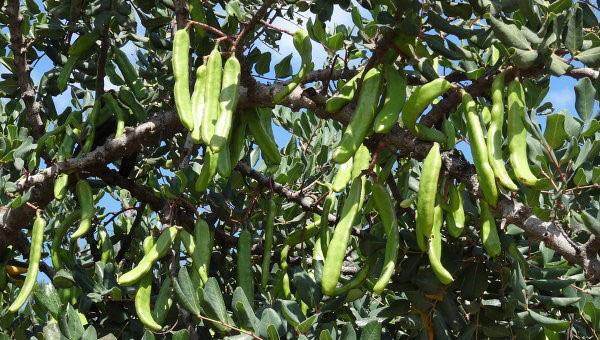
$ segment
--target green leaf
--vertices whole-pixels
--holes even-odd
[[[584,51],[576,55],[575,56],[576,59],[585,64],[589,67],[596,67],[600,66],[600,46],[598,47],[594,47]]]
[[[255,70],[257,73],[262,75],[268,73],[270,70],[271,57],[271,53],[269,52],[264,52],[266,53],[261,53],[257,60],[255,64]]]
[[[276,63],[275,68],[276,76],[279,78],[285,78],[291,76],[293,72],[291,65],[292,54],[290,54],[283,58],[277,65]]]
[[[187,267],[182,266],[179,270],[177,278],[173,283],[173,286],[181,306],[189,312],[194,315],[201,315],[200,305],[197,293],[195,288],[191,280],[188,272]]]
[[[381,324],[382,323],[377,320],[373,320],[369,322],[362,328],[361,333],[360,340],[377,340],[381,339],[381,334],[382,328]]]
[[[440,313],[434,313],[432,320],[435,336],[436,339],[448,339],[448,340],[452,339],[450,332],[447,327],[446,322]]]
[[[343,340],[356,340],[357,336],[356,332],[353,327],[352,323],[349,322],[344,324],[341,328],[341,332],[340,339]]]
[[[511,285],[513,291],[511,295],[518,301],[523,305],[527,305],[528,300],[526,290],[526,285],[522,269],[518,262],[514,262],[512,266],[511,281]]]
[[[155,340],[155,338],[154,334],[150,331],[146,329],[144,332],[143,336],[142,336],[141,340]]]
[[[565,288],[576,282],[575,280],[571,279],[541,279],[537,280],[533,280],[529,282],[537,288],[546,291],[557,291],[561,289]]]
[[[548,12],[554,13],[556,14],[560,14],[564,11],[568,9],[572,6],[572,1],[570,0],[557,0],[553,2],[548,6]]]
[[[82,336],[82,340],[96,340],[97,338],[97,333],[94,327],[90,325],[85,331]]]
[[[596,92],[591,80],[586,77],[578,81],[578,82],[575,86],[575,95],[576,93],[575,107],[578,113],[582,120],[587,121],[591,116],[593,112],[593,108]],[[598,51],[600,58],[600,48]]]
[[[581,134],[584,137],[591,137],[598,131],[600,131],[600,121],[599,121],[595,119],[590,119],[586,125],[585,125]]]
[[[540,323],[546,328],[558,332],[566,330],[569,326],[569,321],[565,320],[559,320],[555,319],[545,316],[533,311],[534,310],[529,310],[530,315],[535,321]]]
[[[359,30],[363,28],[363,23],[362,16],[358,8],[358,6],[354,6],[353,5],[351,14],[352,20],[352,21],[359,29]]]
[[[544,132],[544,137],[550,146],[555,149],[563,145],[565,141],[569,136],[566,132],[564,128],[565,118],[565,114],[562,112],[558,112],[560,113],[552,114],[547,116],[547,121],[546,128]]]
[[[303,321],[304,321],[305,317],[302,313],[300,306],[296,301],[288,300],[279,300],[281,307],[281,311],[286,321],[290,324],[295,328]]]
[[[300,271],[302,272],[295,273],[292,280],[293,285],[296,289],[296,293],[300,299],[310,307],[316,307],[320,303],[322,298],[322,294],[320,286],[314,281],[312,277],[308,275],[305,271]]]
[[[233,293],[232,302],[232,306],[233,314],[236,318],[237,324],[247,329],[257,331],[258,329],[257,325],[259,321],[256,316],[242,288],[238,286]]]
[[[575,170],[577,169],[586,162],[590,156],[598,156],[593,153],[592,152],[594,148],[594,144],[596,144],[588,140],[586,140],[583,145],[580,149],[579,154],[578,154],[576,159],[572,166],[574,171]]]
[[[10,78],[2,81],[0,81],[0,97],[11,97],[15,94],[19,87],[17,81],[14,79]]]
[[[566,63],[562,58],[554,54],[550,54],[550,61],[549,68],[551,72],[552,75],[557,76],[561,76],[568,72],[569,70],[573,68],[570,64]]]
[[[572,116],[566,113],[565,118],[565,125],[564,125],[566,133],[572,138],[574,138],[579,137],[582,126],[580,122]]]
[[[60,326],[62,333],[70,339],[72,340],[76,340],[80,339],[84,332],[84,329],[79,316],[78,312],[68,303],[65,314],[62,316]]]
[[[72,287],[75,282],[75,281],[71,272],[65,269],[62,269],[57,272],[53,278],[53,283],[56,288],[68,288]]]
[[[581,186],[585,185],[589,183],[588,179],[586,175],[586,171],[582,168],[578,168],[573,178],[573,182],[574,182],[576,186]]]
[[[500,41],[508,47],[512,47],[523,50],[530,50],[531,46],[530,44],[520,29],[516,25],[512,24],[507,24],[491,15],[488,12],[485,16],[486,20],[491,24],[494,34]]]
[[[583,29],[582,12],[581,8],[576,4],[569,14],[565,30],[564,42],[566,47],[571,51],[577,51],[581,50],[583,43]]]
[[[312,19],[309,19],[309,20],[307,24],[307,30],[311,39],[321,43],[325,43],[327,36],[326,32],[325,31],[325,25],[320,21],[318,19],[313,23]]]
[[[328,37],[325,44],[327,48],[331,51],[336,51],[340,50],[343,46],[344,42],[344,35],[341,31],[337,33]]]
[[[538,52],[534,50],[525,50],[514,48],[509,48],[509,52],[511,56],[511,60],[517,67],[525,69],[534,66],[538,60]]]
[[[228,318],[227,312],[224,301],[220,288],[216,278],[210,277],[205,284],[203,289],[202,300],[202,307],[207,316],[227,324]]]
[[[333,340],[333,338],[329,330],[325,329],[323,329],[319,334],[319,340]]]
[[[273,328],[280,334],[285,334],[285,328],[283,322],[276,311],[271,308],[267,308],[263,311],[259,325],[259,335],[266,338],[269,337],[269,328]]]
[[[317,320],[319,315],[320,314],[314,314],[309,317],[300,323],[296,328],[296,330],[300,333],[304,333],[308,332]]]
[[[582,298],[578,297],[559,297],[545,296],[539,295],[535,297],[540,300],[543,303],[550,306],[551,307],[565,307],[573,304],[577,302]]]
[[[34,298],[36,302],[44,307],[54,318],[58,320],[60,316],[62,308],[62,304],[58,293],[52,284],[48,283],[49,284],[39,284],[35,286],[34,293]]]
[[[43,328],[43,338],[46,339],[50,339],[67,340],[67,339],[60,331],[60,329],[58,323],[54,320],[50,320]],[[9,340],[10,339],[7,335],[4,339],[3,334],[0,333],[0,339],[5,340],[3,339]]]
[[[189,340],[189,333],[187,329],[179,329],[181,330],[174,331],[172,335],[172,340]]]
[[[600,329],[600,308],[596,307],[596,306],[592,301],[588,301],[584,306],[582,311],[584,316],[591,324],[593,329]]]
[[[246,13],[243,4],[238,0],[230,0],[232,1],[227,1],[226,6],[227,15],[235,17],[238,21],[243,22],[245,21]]]

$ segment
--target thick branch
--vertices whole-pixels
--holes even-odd
[[[188,18],[187,1],[181,0],[175,0],[174,3],[176,18],[177,30],[182,29],[186,27],[188,20]]]
[[[43,170],[25,180],[20,181],[17,185],[22,191],[35,185],[31,201],[43,208],[50,200],[52,180],[59,172],[75,171],[109,163],[142,147],[157,142],[161,136],[168,137],[182,129],[176,114],[171,111],[164,114],[134,128],[128,128],[124,136],[109,141],[103,146],[78,159],[70,159]],[[600,270],[596,257],[589,254],[581,247],[575,247],[573,242],[560,232],[560,226],[542,221],[534,215],[522,204],[513,199],[504,197],[499,201],[497,211],[508,220],[524,229],[533,238],[542,240],[572,263],[583,265],[591,282],[600,281]],[[282,104],[296,110],[307,108],[323,119],[334,119],[345,125],[351,117],[352,107],[348,106],[338,114],[330,115],[324,111],[325,98],[314,91],[297,88]],[[389,134],[370,137],[395,148],[399,156],[423,160],[432,144],[416,140],[408,130],[396,126]],[[473,165],[467,162],[463,155],[457,149],[443,153],[443,165],[451,176],[466,184],[469,190],[479,196],[479,186]],[[300,205],[307,211],[321,212],[315,203],[316,199],[304,196],[280,185],[273,183],[271,179],[253,170],[248,165],[240,164],[235,169],[253,178],[266,187],[272,187],[275,192]],[[252,82],[249,87],[242,89],[240,105],[248,107],[271,106],[273,94],[280,90],[281,84],[268,86]],[[17,228],[26,225],[33,215],[33,211],[28,208],[10,209],[4,208],[0,213],[0,234],[8,235]],[[484,94],[484,90],[477,88],[475,93]]]
[[[6,6],[8,25],[10,32],[10,37],[11,47],[14,57],[14,63],[17,81],[21,94],[21,96],[25,104],[25,112],[32,136],[37,140],[44,132],[44,124],[40,116],[41,110],[41,104],[35,100],[36,94],[33,82],[30,76],[28,63],[26,57],[28,47],[23,38],[21,27],[23,21],[23,17],[20,12],[20,0],[9,0]]]
[[[126,128],[125,132],[121,137],[109,140],[102,146],[88,153],[80,158],[72,158],[62,162],[58,162],[34,175],[19,181],[17,185],[19,191],[32,190],[29,202],[41,208],[45,207],[53,199],[53,180],[58,174],[73,171],[79,171],[88,168],[103,166],[139,150],[142,146],[155,144],[163,137],[172,137],[181,127],[175,112],[167,112],[162,115],[153,117],[148,121],[134,128]],[[13,238],[17,230],[31,224],[35,210],[28,205],[23,205],[17,208],[0,207],[0,250],[5,248]]]

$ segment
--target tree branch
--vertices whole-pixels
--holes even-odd
[[[188,22],[188,16],[187,1],[183,0],[174,0],[173,4],[174,3],[176,18],[177,29],[184,29],[186,26]]]
[[[76,171],[109,163],[119,158],[138,150],[143,146],[155,143],[162,137],[169,137],[182,130],[179,120],[175,112],[169,111],[151,119],[135,128],[127,128],[123,136],[108,141],[102,146],[80,158],[71,159],[57,163],[51,167],[40,171],[36,174],[18,182],[17,187],[22,191],[35,186],[30,201],[42,208],[52,199],[52,180],[57,174],[69,171]],[[502,197],[499,202],[496,211],[504,216],[511,222],[525,230],[530,237],[541,240],[564,257],[570,262],[584,266],[591,282],[600,281],[600,267],[597,260],[581,247],[575,247],[573,241],[560,232],[560,226],[542,221],[534,215],[522,204],[512,198]],[[308,109],[323,119],[334,119],[345,125],[351,117],[352,108],[350,104],[337,114],[331,115],[324,111],[325,98],[314,91],[297,88],[282,104],[295,110]],[[422,161],[426,155],[432,144],[416,140],[408,130],[395,126],[389,134],[371,136],[375,142],[381,142],[394,148],[400,157],[411,157]],[[458,150],[443,152],[443,163],[450,176],[463,182],[471,192],[480,197],[478,180],[474,168]],[[296,192],[272,182],[270,178],[259,173],[244,164],[238,164],[236,170],[253,178],[266,187],[272,187],[275,192],[300,205],[304,210],[319,213],[320,209],[315,205],[316,198],[306,197]],[[265,107],[272,106],[272,98],[282,85],[276,84],[269,86],[253,82],[241,91],[240,107]],[[25,206],[17,209],[3,208],[0,212],[0,235],[9,236],[16,228],[27,225],[33,214],[33,209]],[[487,92],[475,87],[474,92],[481,95]]]
[[[299,191],[294,191],[280,184],[275,182],[272,178],[262,174],[259,172],[251,168],[247,163],[240,162],[236,165],[235,169],[243,175],[254,179],[263,186],[284,197],[288,200],[296,203],[300,205],[304,211],[320,214],[322,213],[322,209],[317,204],[318,198],[313,196],[307,195],[303,192]],[[329,215],[329,221],[335,223],[337,219],[336,219],[335,215]]]
[[[10,34],[11,49],[13,50],[15,71],[17,77],[17,81],[25,107],[26,117],[33,137],[36,141],[40,136],[44,134],[44,124],[40,115],[42,107],[40,103],[35,100],[36,94],[33,82],[30,76],[29,69],[26,56],[28,47],[23,38],[21,27],[23,21],[23,17],[20,12],[20,0],[9,0],[6,6],[7,17]]]
[[[101,41],[100,52],[98,59],[98,67],[96,75],[95,89],[96,95],[96,100],[100,100],[101,97],[104,93],[104,83],[106,64],[109,46],[109,32],[110,26],[107,22],[102,30],[100,38]]]
[[[244,42],[246,38],[263,18],[271,6],[276,0],[265,0],[261,6],[253,16],[248,23],[244,25],[244,27],[238,35],[235,41],[232,46],[232,50],[234,50],[236,57],[240,60],[242,60],[243,53],[244,47]]]

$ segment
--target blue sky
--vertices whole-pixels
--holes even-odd
[[[552,103],[556,111],[562,110],[574,114],[575,112],[574,106],[575,98],[573,87],[576,83],[576,80],[569,77],[552,78],[550,84],[550,90],[545,100]],[[263,45],[262,48],[272,52],[272,65],[274,65],[290,53],[293,53],[292,64],[295,73],[300,69],[300,59],[293,46],[291,37],[284,35],[279,44],[279,51],[275,51]],[[353,28],[351,14],[339,9],[336,5],[332,19],[327,25],[327,29],[332,30],[337,25],[343,24]],[[43,74],[49,70],[53,66],[48,58],[44,57],[40,62],[38,62],[32,72],[32,77],[35,82],[38,83]],[[313,42],[313,58],[316,68],[322,67],[326,60],[327,56],[325,51],[320,45]],[[106,194],[99,203],[107,211],[119,211],[121,208],[119,202]],[[288,132],[275,125],[274,129],[276,140],[279,146],[283,147],[288,143],[290,136]],[[71,96],[67,90],[64,93],[54,98],[59,113],[66,107],[70,105]],[[281,18],[277,18],[273,23],[275,26],[280,27],[292,32],[300,28],[296,24]],[[135,46],[131,43],[125,46],[125,52],[130,58],[135,59]],[[470,159],[470,153],[467,146],[463,142],[460,147],[464,152],[466,156]],[[138,25],[138,33],[143,34],[143,25]],[[299,14],[308,18],[310,15],[309,11]],[[369,13],[363,10],[363,16],[368,17]],[[544,126],[545,120],[540,118],[540,122]],[[0,66],[0,72],[5,72],[7,71]],[[265,75],[268,77],[274,77],[273,73]],[[258,46],[262,45],[259,41]]]

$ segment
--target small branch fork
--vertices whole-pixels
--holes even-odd
[[[241,60],[243,55],[244,46],[245,40],[247,37],[255,28],[261,21],[265,16],[271,6],[276,0],[265,0],[247,24],[245,24],[243,29],[238,35],[231,48],[235,53],[236,57]]]

